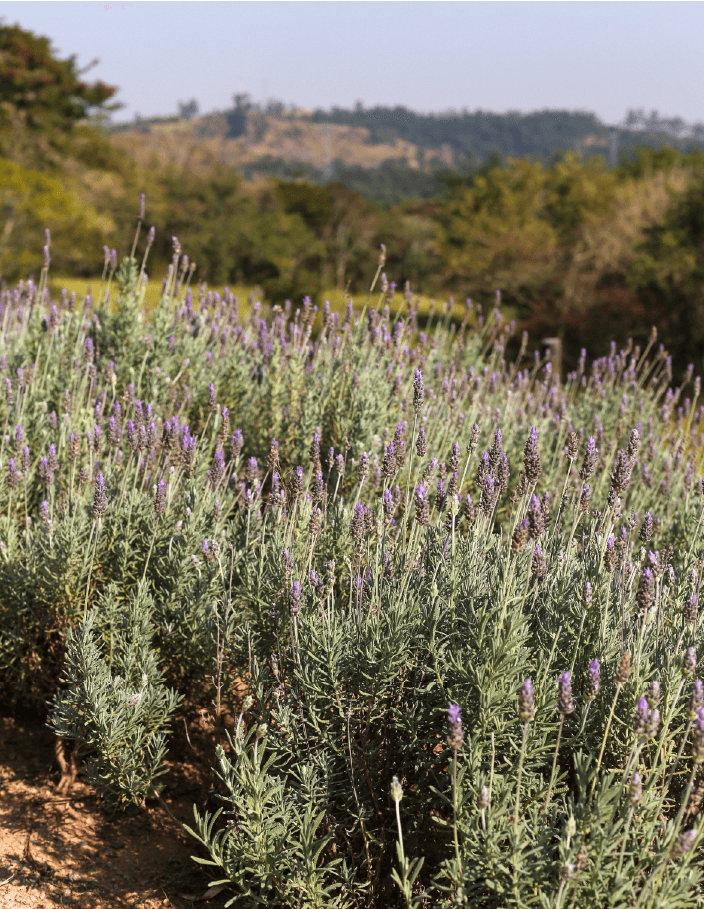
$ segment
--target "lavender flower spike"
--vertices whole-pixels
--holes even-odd
[[[597,695],[600,689],[600,668],[599,659],[596,658],[589,662],[587,677],[587,681],[585,687],[585,699],[589,701],[593,700]]]
[[[639,774],[636,771],[633,775],[629,789],[629,802],[632,807],[634,807],[640,804],[642,800],[642,782]]]
[[[532,721],[535,715],[534,692],[533,686],[530,678],[527,678],[524,683],[519,693],[519,718],[525,723]]]
[[[680,833],[672,851],[672,856],[677,859],[681,858],[690,851],[698,832],[696,828]]]
[[[634,733],[637,738],[644,737],[647,726],[649,706],[645,697],[641,697],[637,704],[634,719]]]
[[[447,716],[449,728],[448,739],[448,743],[453,750],[458,751],[462,746],[464,738],[461,716],[461,709],[459,705],[449,703]]]
[[[558,684],[559,688],[558,703],[556,709],[563,717],[575,711],[575,704],[572,695],[570,673],[566,671],[559,677]]]
[[[107,508],[107,499],[106,486],[103,474],[99,472],[95,478],[94,487],[94,495],[92,511],[94,519],[100,518],[105,512]]]
[[[416,517],[420,526],[428,526],[429,522],[429,504],[427,496],[427,488],[420,482],[415,490],[415,501]]]
[[[420,369],[416,369],[414,374],[413,391],[413,406],[416,413],[420,411],[423,405],[425,396],[424,391],[423,375]]]
[[[704,686],[698,678],[694,683],[691,697],[689,713],[688,712],[689,719],[693,721],[697,719],[700,711],[704,708]]]
[[[699,715],[692,728],[692,755],[695,765],[704,762],[704,710]]]
[[[696,669],[697,663],[697,658],[696,649],[693,647],[689,647],[686,652],[683,661],[682,672],[684,676],[691,676]]]
[[[158,481],[154,495],[154,508],[157,519],[161,517],[166,513],[166,485],[163,478]]]

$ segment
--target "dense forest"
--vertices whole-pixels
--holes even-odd
[[[341,123],[368,128],[370,144],[388,141],[397,137],[412,142],[424,149],[436,149],[447,143],[459,159],[470,162],[481,161],[496,153],[506,156],[517,157],[528,155],[547,157],[558,151],[575,149],[575,144],[590,134],[600,138],[606,134],[606,129],[596,116],[592,113],[547,110],[526,114],[515,112],[499,114],[480,111],[442,114],[419,114],[400,105],[392,108],[380,106],[368,108],[359,105],[353,110],[346,110],[336,107],[329,111],[317,110],[310,118],[315,122]]]
[[[413,292],[491,304],[498,288],[511,316],[536,339],[555,334],[563,337],[567,362],[575,362],[584,343],[592,355],[602,354],[606,336],[642,342],[656,323],[661,339],[682,368],[704,356],[704,153],[686,145],[698,141],[697,131],[638,117],[627,128],[634,147],[623,150],[615,167],[602,155],[586,156],[568,146],[582,130],[604,130],[593,115],[560,113],[516,115],[512,134],[509,119],[482,114],[436,117],[380,110],[331,111],[326,117],[357,117],[367,128],[396,129],[425,142],[454,142],[457,148],[471,149],[459,126],[487,129],[484,159],[429,172],[392,161],[372,170],[337,163],[331,172],[270,159],[267,166],[238,172],[215,161],[209,168],[177,170],[155,159],[148,168],[131,159],[101,127],[115,88],[83,82],[72,61],[56,61],[47,40],[17,28],[0,26],[2,101],[0,139],[0,278],[8,282],[39,273],[45,227],[52,231],[52,274],[94,277],[103,269],[103,247],[127,250],[133,233],[135,201],[143,191],[147,199],[147,221],[157,229],[150,257],[150,274],[163,275],[171,258],[174,235],[197,267],[194,282],[258,285],[266,302],[301,301],[306,293],[320,303],[334,287],[356,296],[367,291],[382,242],[387,248],[386,274],[400,291],[408,282]],[[500,154],[497,135],[523,149],[533,135],[547,154]],[[658,122],[663,147],[634,146]],[[52,102],[55,92],[68,93],[75,101],[63,107]],[[556,151],[560,134],[567,145]]]

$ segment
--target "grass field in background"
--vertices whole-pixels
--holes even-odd
[[[94,278],[66,277],[61,276],[50,278],[51,297],[56,299],[64,288],[68,293],[75,292],[79,301],[90,291],[96,298],[101,285],[100,275]],[[352,298],[355,308],[362,309],[368,296],[368,291],[346,295],[344,291],[333,287],[320,293],[316,301],[321,311],[325,300],[329,301],[332,310],[342,313],[346,307],[348,296]],[[243,314],[248,311],[250,295],[254,292],[255,298],[264,303],[268,302],[262,290],[255,285],[227,285],[229,289],[238,298],[240,310]],[[145,308],[150,313],[159,301],[164,276],[149,279],[145,297]],[[427,315],[430,310],[432,296],[428,295],[414,295],[414,299],[419,302],[419,315]],[[391,309],[394,314],[407,310],[402,295],[398,290],[394,296]],[[465,306],[464,300],[456,300],[453,313],[454,319],[459,320],[463,317]],[[191,287],[193,296],[194,308],[198,307],[199,284],[192,282]],[[436,296],[436,312],[440,312],[442,306],[448,299],[444,296]],[[502,306],[502,310],[505,319],[509,320],[515,316],[510,307]],[[222,296],[225,285],[208,285],[208,291],[218,291]],[[379,296],[376,290],[370,301],[374,307],[378,303]],[[115,294],[117,286],[113,283],[111,294]],[[483,307],[486,313],[493,301]]]

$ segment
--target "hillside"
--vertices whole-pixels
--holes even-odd
[[[229,139],[227,120],[225,114],[214,114],[188,121],[166,118],[161,121],[143,121],[128,128],[120,128],[113,133],[113,141],[138,162],[148,166],[156,155],[162,165],[167,163],[178,169],[207,167],[214,161],[237,169],[267,158],[308,165],[321,171],[335,162],[348,166],[375,168],[390,160],[398,161],[413,169],[454,166],[455,162],[450,145],[422,151],[412,142],[399,138],[371,144],[369,128],[343,124],[313,122],[306,113],[293,116],[272,116],[258,111],[247,114],[245,134]]]
[[[419,114],[402,107],[323,111],[287,110],[273,102],[263,110],[239,95],[234,109],[193,119],[166,117],[111,127],[113,143],[135,162],[150,169],[167,167],[206,179],[222,166],[235,169],[247,179],[262,175],[286,178],[303,178],[320,185],[336,180],[368,199],[390,206],[408,198],[425,199],[437,198],[445,189],[444,175],[477,167],[495,156],[504,159],[529,157],[545,161],[570,151],[585,159],[599,155],[612,164],[619,157],[630,157],[637,147],[672,148],[685,152],[704,148],[701,129],[671,131],[667,121],[629,124],[629,128],[613,129],[602,123],[595,115],[582,112],[556,111],[498,114],[479,111],[473,113]]]

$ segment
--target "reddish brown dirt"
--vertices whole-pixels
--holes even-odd
[[[79,779],[64,791],[56,791],[61,776],[54,752],[55,739],[50,730],[36,720],[0,718],[0,909],[53,909],[58,906],[79,909],[182,909],[193,906],[221,909],[234,894],[226,889],[216,895],[208,892],[208,882],[217,878],[217,869],[205,870],[191,859],[193,855],[203,855],[196,840],[184,832],[158,802],[132,814],[119,813],[111,816],[103,811],[91,789]],[[163,798],[176,819],[193,827],[193,804],[203,807],[212,781],[204,761],[190,760],[176,748],[169,765]]]

